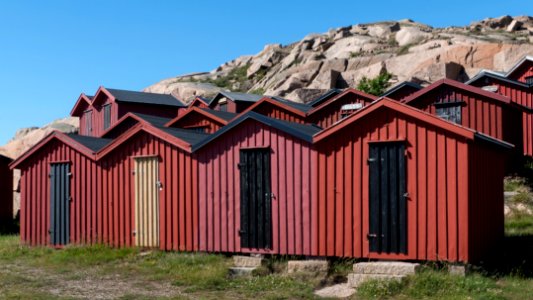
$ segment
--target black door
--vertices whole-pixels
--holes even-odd
[[[370,176],[369,183],[370,187],[369,220],[370,224],[368,237],[370,245],[370,252],[387,253],[406,253],[407,249],[407,212],[406,203],[407,199],[406,188],[406,170],[405,147],[404,142],[387,142],[385,143],[374,143],[370,144],[369,160],[369,168]]]
[[[51,243],[54,245],[65,245],[69,243],[69,224],[70,184],[70,165],[66,163],[51,164],[50,183],[50,227]]]
[[[240,189],[241,193],[240,206],[240,229],[241,247],[246,248],[270,249],[272,245],[271,186],[270,153],[270,149],[262,148],[260,149],[245,149],[240,151],[240,161],[239,165],[240,173]]]

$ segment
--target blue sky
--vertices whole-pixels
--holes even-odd
[[[139,90],[162,79],[190,72],[208,71],[240,55],[257,53],[268,43],[291,43],[313,32],[325,32],[331,28],[360,23],[408,18],[437,27],[452,25],[467,25],[473,20],[504,15],[533,15],[533,1],[516,0],[496,1],[461,1],[449,0],[432,4],[428,1],[261,1],[256,3],[249,1],[108,1],[0,1],[0,103],[0,146],[8,141],[18,128],[42,125],[67,115],[81,92],[92,94],[100,85],[117,88]]]

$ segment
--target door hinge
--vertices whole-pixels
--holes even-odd
[[[403,197],[408,198],[410,197],[409,193],[407,192],[403,194]]]
[[[237,166],[239,170],[243,167],[244,167],[244,164],[238,163]]]
[[[164,189],[163,188],[163,185],[161,181],[157,181],[156,184],[157,188],[160,190]]]
[[[246,233],[247,232],[243,230],[239,230],[238,232],[239,236],[245,235]]]
[[[377,236],[377,234],[369,234],[371,233],[367,234],[367,239],[376,238]]]
[[[274,199],[276,198],[274,194],[275,193],[265,193],[265,198],[268,199]]]
[[[376,158],[368,158],[367,163],[372,163],[376,161]]]

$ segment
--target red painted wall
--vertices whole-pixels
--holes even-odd
[[[224,124],[213,120],[203,115],[196,113],[189,113],[187,116],[182,118],[171,126],[177,128],[186,128],[197,127],[201,126],[205,127],[206,133],[213,133],[219,130]]]
[[[487,77],[484,81],[477,81],[471,84],[480,88],[489,85],[493,85],[498,87],[497,93],[509,97],[514,102],[528,108],[533,108],[533,89],[519,86],[513,84]],[[533,112],[524,110],[521,117],[522,121],[522,150],[524,155],[533,156]],[[520,149],[520,145],[516,145],[518,150]]]
[[[499,139],[512,143],[518,149],[522,149],[522,127],[520,123],[521,115],[520,110],[500,101],[471,92],[466,91],[450,86],[442,85],[434,90],[424,94],[407,104],[432,114],[436,115],[436,108],[433,104],[437,102],[463,101],[465,102],[461,109],[462,121],[461,125],[475,130],[493,137]]]
[[[103,106],[107,104],[111,104],[111,121],[110,128],[123,116],[130,112],[169,118],[173,118],[177,116],[180,111],[186,108],[182,108],[163,106],[156,106],[137,104],[113,102],[112,99],[107,99],[106,101],[96,106],[91,105],[90,109],[93,111],[92,116],[92,132],[88,132],[86,126],[85,113],[80,118],[80,134],[97,137],[101,137],[106,130],[104,128],[104,113]]]
[[[526,83],[526,77],[533,76],[533,62],[527,60],[511,74],[508,77],[508,78],[522,82]]]
[[[329,100],[313,110],[309,112],[306,122],[316,124],[322,128],[326,128],[332,125],[341,119],[341,107],[346,104],[358,103],[362,103],[364,105],[368,104],[374,100],[352,93],[349,93],[343,96]]]
[[[383,259],[469,261],[476,256],[475,250],[469,248],[474,240],[470,239],[469,198],[474,195],[469,189],[469,180],[476,177],[480,182],[493,184],[485,187],[489,190],[478,197],[494,209],[498,205],[497,212],[503,217],[503,206],[498,206],[503,200],[503,194],[498,192],[503,188],[502,175],[499,168],[495,173],[472,167],[470,162],[472,145],[462,138],[433,126],[389,110],[385,110],[362,119],[357,123],[343,129],[333,136],[318,143],[318,156],[312,165],[317,165],[318,182],[312,184],[318,204],[318,223],[313,223],[313,228],[318,234],[316,239],[321,241],[317,255],[365,257]],[[370,253],[367,238],[368,229],[369,169],[367,162],[369,149],[368,141],[405,140],[407,153],[408,231],[408,253],[404,255],[393,255]],[[503,224],[485,219],[480,219],[475,232],[497,236],[503,231]],[[493,159],[502,160],[503,153],[494,153]],[[486,148],[480,148],[476,154],[480,156]]]
[[[11,159],[0,155],[0,223],[8,221],[13,219],[13,173],[8,166],[10,162],[11,164]]]
[[[385,97],[399,101],[400,101],[414,93],[418,91],[419,89],[413,87],[408,85],[406,85],[401,88],[397,90],[392,93],[389,94]]]
[[[49,232],[50,226],[50,181],[49,176],[51,163],[58,162],[71,162],[71,179],[70,226],[71,241],[79,243],[86,243],[91,241],[102,228],[102,224],[96,213],[102,207],[92,208],[97,204],[94,200],[96,196],[97,176],[96,178],[97,167],[93,160],[81,154],[74,149],[57,140],[53,140],[28,159],[21,171],[21,184],[20,233],[22,242],[33,245],[43,245],[50,244],[50,236]]]
[[[97,162],[81,154],[74,149],[56,140],[50,142],[31,157],[22,169],[21,194],[21,241],[33,245],[45,245],[50,244],[49,226],[50,184],[48,175],[50,171],[50,162],[70,162],[72,175],[71,179],[70,228],[70,242],[80,244],[103,243],[118,247],[134,245],[134,215],[133,156],[157,156],[161,158],[160,171],[160,179],[163,184],[163,189],[160,193],[160,249],[190,251],[197,249],[197,197],[195,180],[197,173],[196,164],[186,152],[148,134],[143,133],[133,137],[127,144],[120,146],[107,156]]]
[[[263,103],[254,108],[253,111],[266,116],[277,119],[282,120],[298,123],[305,123],[306,118],[290,111],[284,109],[278,106],[271,104],[267,102],[263,102]]]
[[[199,209],[200,213],[199,232],[199,250],[211,252],[263,252],[256,249],[241,249],[238,231],[240,224],[240,181],[238,167],[240,149],[244,148],[269,146],[272,150],[271,162],[272,188],[275,198],[272,202],[273,236],[273,248],[271,253],[284,254],[313,255],[313,236],[311,224],[317,206],[312,207],[311,190],[311,160],[312,152],[309,144],[284,133],[252,120],[248,120],[223,138],[216,140],[198,152],[199,168]]]

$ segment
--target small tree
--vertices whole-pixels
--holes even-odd
[[[374,78],[370,79],[365,76],[361,79],[357,86],[357,89],[366,93],[378,96],[384,93],[389,86],[389,82],[388,81],[392,78],[392,74],[388,73],[389,72],[384,72]]]

